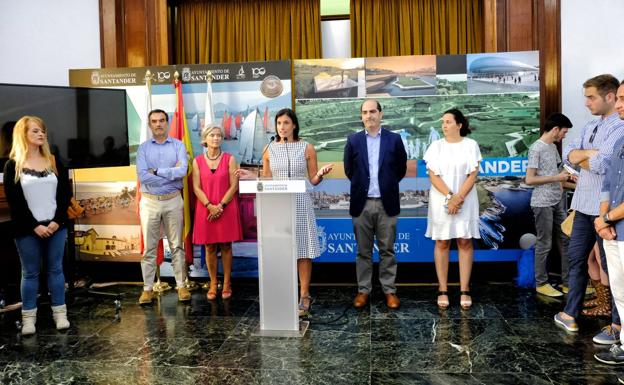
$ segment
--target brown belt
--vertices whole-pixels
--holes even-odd
[[[167,194],[158,195],[141,192],[142,197],[144,197],[149,199],[161,201],[168,200],[172,199],[180,195],[180,191],[177,191]]]

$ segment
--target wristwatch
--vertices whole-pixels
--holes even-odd
[[[609,216],[608,212],[604,214],[602,218],[603,220],[606,224],[611,224],[615,222],[609,218]]]
[[[446,201],[449,201],[452,197],[453,196],[453,192],[449,190],[449,192],[445,197]]]
[[[226,203],[222,201],[220,203],[223,209],[224,208],[227,206],[227,203]]]

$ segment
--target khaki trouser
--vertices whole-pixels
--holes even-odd
[[[144,242],[144,253],[141,262],[141,266],[144,284],[144,290],[151,291],[153,287],[156,270],[157,247],[158,243],[161,238],[161,224],[168,242],[171,251],[172,265],[176,282],[178,288],[183,287],[186,276],[185,258],[183,236],[184,220],[183,207],[184,203],[180,194],[176,197],[168,200],[157,200],[146,198],[141,199],[140,204],[140,216]]]

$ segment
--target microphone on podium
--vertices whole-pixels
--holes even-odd
[[[262,168],[264,155],[273,141],[275,140],[275,136],[271,136],[269,142],[265,147],[261,155],[260,161],[261,159],[261,164],[257,169],[257,179],[259,179],[260,170],[261,166]]]

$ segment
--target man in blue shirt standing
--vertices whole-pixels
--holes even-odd
[[[624,121],[620,120],[615,110],[616,94],[619,84],[618,80],[611,75],[605,74],[587,80],[584,84],[585,105],[596,118],[587,123],[578,137],[563,150],[563,160],[581,167],[580,173],[571,206],[576,212],[568,248],[569,264],[569,291],[564,311],[557,313],[554,317],[556,324],[571,332],[578,332],[577,319],[581,310],[588,278],[588,256],[595,242],[599,244],[603,271],[608,271],[601,238],[594,229],[594,220],[599,214],[599,197],[605,175],[608,169],[608,162],[614,152],[614,144],[624,136]],[[620,321],[617,309],[613,308],[612,313],[612,322],[593,338],[593,342],[600,344],[611,344],[619,340],[620,328]]]
[[[621,315],[624,310],[624,220],[624,160],[624,136],[615,143],[613,154],[610,158],[600,197],[600,214],[594,221],[595,229],[602,239],[607,261],[611,288],[615,305]],[[595,354],[595,358],[601,362],[615,365],[624,364],[624,351],[618,342],[624,343],[624,335],[620,334],[620,341],[616,340],[609,350]],[[620,119],[624,121],[624,80],[618,88],[617,95],[616,109]]]
[[[379,271],[379,278],[388,308],[396,309],[401,305],[396,293],[395,281],[397,269],[397,264],[394,248],[397,220],[400,208],[399,183],[406,173],[407,167],[407,155],[400,135],[381,128],[382,108],[378,101],[370,99],[364,101],[361,107],[361,118],[365,129],[349,136],[344,151],[344,171],[351,183],[349,212],[352,217],[357,246],[356,270],[358,283],[358,293],[353,302],[354,307],[361,308],[367,305],[372,288],[373,246],[376,237],[380,256]]]
[[[184,286],[186,274],[183,234],[184,218],[183,211],[184,203],[181,195],[182,181],[188,170],[188,157],[184,144],[179,140],[169,136],[168,116],[164,110],[156,109],[149,112],[148,117],[148,125],[152,132],[152,138],[147,140],[139,146],[136,159],[137,176],[141,186],[140,217],[145,247],[141,265],[144,284],[144,289],[139,300],[139,304],[147,304],[153,301],[153,287],[156,269],[157,245],[161,238],[161,224],[167,238],[172,257],[172,263],[180,301],[189,301],[191,297],[188,289]]]

